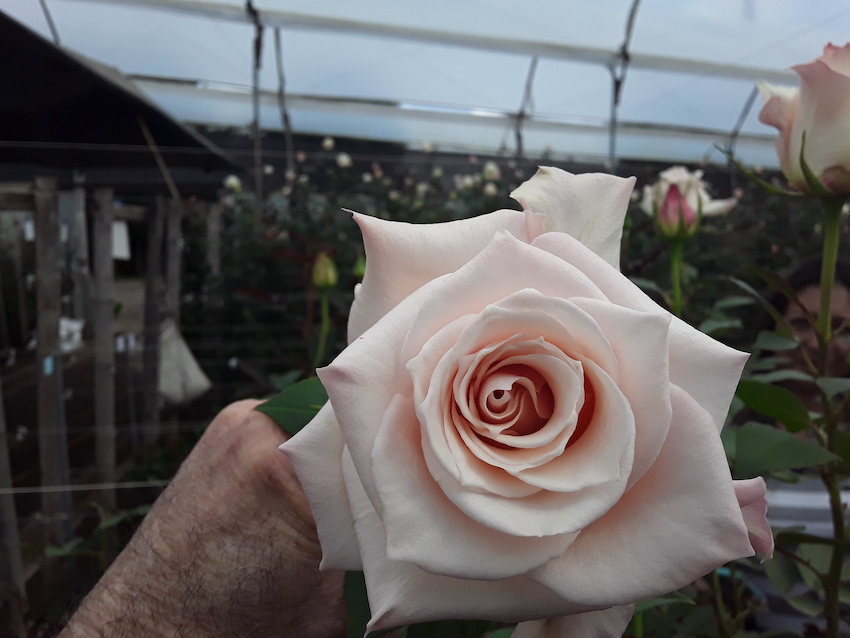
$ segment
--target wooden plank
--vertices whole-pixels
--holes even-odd
[[[86,213],[85,188],[77,187],[70,192],[64,194],[68,201],[69,209],[67,219],[68,229],[68,240],[67,245],[72,285],[72,300],[74,317],[85,321],[87,335],[92,335],[92,286],[89,262],[89,245]]]
[[[99,482],[112,484],[116,480],[115,463],[116,459],[115,446],[115,376],[114,343],[114,266],[112,254],[112,227],[114,219],[113,190],[108,187],[95,191],[96,208],[94,212],[94,267],[95,271],[94,318],[94,339],[95,355],[94,368],[96,457],[97,477]],[[115,488],[101,490],[98,496],[101,503],[107,508],[115,509]]]
[[[35,223],[36,241],[37,313],[37,359],[39,367],[38,400],[39,455],[41,476],[41,484],[47,486],[70,485],[70,478],[67,451],[67,434],[65,425],[62,359],[59,347],[59,324],[61,297],[59,251],[59,219],[55,178],[36,178],[36,203]],[[69,492],[46,491],[41,494],[41,509],[45,519],[45,542],[63,544],[72,538],[71,500]]]
[[[162,248],[166,211],[167,207],[165,198],[158,196],[155,206],[148,211],[148,227],[145,290],[143,371],[143,394],[144,398],[142,428],[144,433],[143,440],[147,445],[155,442],[159,434],[160,416],[159,371],[159,339],[161,330],[163,293],[162,260]]]
[[[27,634],[24,622],[23,611],[26,607],[26,592],[17,516],[13,495],[5,492],[0,495],[0,571],[0,601],[3,601],[0,622],[5,621],[15,638],[24,638]],[[0,490],[6,490],[13,487],[8,442],[8,432],[6,424],[1,381],[0,383]]]
[[[24,238],[22,223],[16,222],[17,236],[12,238],[9,248],[9,257],[13,265],[16,296],[19,330],[18,339],[21,347],[26,347],[30,340],[30,332],[29,315],[27,307],[27,298],[23,264],[22,245]]]
[[[4,349],[11,348],[11,344],[8,323],[7,311],[4,293],[3,278],[2,269],[3,271],[3,260],[0,259],[0,349]]]
[[[34,207],[34,201],[33,196],[30,192],[8,191],[0,191],[0,211],[9,210],[15,211],[26,210],[32,210]]]

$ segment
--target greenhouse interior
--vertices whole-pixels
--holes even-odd
[[[0,0],[0,450],[0,637],[185,635],[440,638],[682,638],[829,637],[850,636],[850,7],[838,0],[529,0],[394,0]]]

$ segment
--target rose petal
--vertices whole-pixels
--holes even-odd
[[[498,230],[507,231],[523,241],[530,239],[526,234],[526,216],[518,211],[502,210],[468,219],[436,224],[413,224],[389,221],[359,214],[353,216],[362,230],[366,257],[366,269],[360,291],[350,311],[348,330],[349,343],[357,338],[406,297],[424,284],[438,277],[455,271],[482,251],[491,241]]]
[[[512,633],[510,638],[620,638],[625,631],[634,613],[634,604],[614,607],[567,616],[520,623]]]
[[[497,233],[492,242],[474,259],[443,280],[439,289],[428,301],[428,311],[419,314],[410,329],[401,354],[402,360],[410,360],[418,354],[428,339],[444,326],[465,315],[481,313],[487,305],[497,303],[520,290],[534,289],[543,295],[558,298],[585,297],[606,300],[605,294],[578,267],[518,240],[508,233]],[[585,248],[586,253],[598,258]]]
[[[338,406],[335,413],[344,437],[365,488],[376,508],[380,506],[371,476],[371,454],[377,432],[386,409],[397,392],[411,394],[409,377],[397,355],[404,342],[407,328],[433,290],[440,282],[437,280],[430,282],[402,301],[391,314],[381,318],[376,326],[359,337],[328,366],[316,371],[327,391],[331,405]]]
[[[756,84],[762,96],[763,105],[758,117],[759,121],[768,125],[773,126],[779,130],[779,134],[775,142],[776,148],[782,171],[793,187],[805,188],[805,180],[799,163],[800,135],[794,133],[792,129],[800,106],[799,88],[774,85],[761,81]]]
[[[534,176],[512,192],[511,196],[519,202],[524,209],[545,215],[546,219],[545,230],[567,233],[577,239],[616,268],[619,268],[623,222],[634,187],[635,177],[625,179],[605,174],[587,174],[575,175],[554,167],[541,167]]]
[[[387,539],[387,555],[390,559],[411,563],[428,572],[461,578],[491,580],[520,575],[563,553],[574,539],[575,535],[519,539],[478,524],[454,507],[431,477],[422,456],[421,439],[418,429],[394,426],[411,420],[402,414],[413,409],[408,399],[399,396],[388,409],[390,417],[382,427],[375,444],[373,472],[383,508],[383,518]],[[409,497],[416,493],[416,501]]]
[[[766,484],[763,478],[758,477],[751,479],[734,481],[733,486],[748,532],[750,541],[755,551],[762,556],[762,560],[770,559],[773,555],[774,543],[773,533],[767,520]]]
[[[362,554],[364,570],[372,618],[367,627],[367,632],[410,624],[451,618],[460,620],[485,618],[508,623],[589,611],[594,608],[563,600],[544,587],[523,576],[490,581],[462,579],[428,573],[412,564],[388,559],[386,552],[387,541],[382,523],[358,480],[358,476],[350,460],[344,457],[343,471],[346,478],[345,485],[355,522],[355,529]]]
[[[662,381],[669,378],[668,332],[672,315],[640,312],[620,306],[588,299],[575,299],[574,303],[590,315],[607,338],[610,346],[618,357],[618,387],[627,398],[634,416],[636,433],[634,461],[629,480],[629,488],[643,475],[655,460],[667,436],[671,422],[672,410],[669,394],[669,385]]]
[[[738,203],[738,199],[733,197],[734,198],[722,199],[723,200],[716,199],[703,203],[701,212],[703,216],[721,216],[726,214],[732,210]]]
[[[362,566],[354,529],[354,522],[346,493],[339,488],[343,481],[342,462],[344,440],[330,403],[326,403],[310,423],[280,447],[293,466],[307,496],[311,511],[316,522],[317,530],[323,553],[320,569],[337,570],[361,570]]]
[[[730,348],[716,341],[672,315],[668,343],[670,358],[670,381],[684,389],[710,414],[718,432],[722,428],[743,367],[749,355]],[[569,263],[580,264],[583,271],[612,303],[649,313],[669,315],[635,285],[573,238],[561,233],[549,233],[535,239],[531,244],[557,256]],[[698,360],[701,365],[693,365]]]
[[[529,573],[530,577],[572,601],[587,604],[619,605],[662,594],[686,585],[727,562],[754,554],[736,497],[722,445],[709,415],[679,387],[672,387],[673,423],[666,442],[654,464],[638,483],[604,516],[586,528],[563,556]]]

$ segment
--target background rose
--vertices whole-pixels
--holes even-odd
[[[513,194],[529,212],[503,211],[455,223],[415,226],[355,215],[364,235],[368,267],[350,316],[350,346],[320,374],[331,400],[309,425],[284,446],[303,484],[317,522],[326,569],[364,569],[372,613],[371,630],[443,618],[484,618],[514,622],[569,615],[555,624],[572,635],[620,635],[629,619],[631,602],[681,587],[729,560],[771,549],[772,540],[764,518],[764,482],[732,482],[718,435],[745,357],[671,317],[616,270],[622,221],[634,182],[605,175],[573,175],[545,168]],[[521,625],[520,635],[532,635],[553,623]]]
[[[759,117],[760,122],[776,127],[779,131],[776,146],[782,170],[791,185],[804,193],[809,190],[802,172],[800,161],[803,132],[806,136],[805,160],[812,172],[828,189],[841,194],[850,194],[850,147],[847,142],[850,132],[850,43],[841,48],[830,44],[825,47],[823,55],[809,63],[792,67],[800,77],[800,88],[773,86],[764,82],[757,84],[764,100]]]
[[[655,217],[663,210],[671,186],[675,185],[695,218],[684,220],[689,231],[695,231],[697,222],[696,215],[715,216],[727,214],[738,202],[737,198],[731,198],[719,200],[713,200],[707,192],[705,183],[702,179],[703,171],[699,170],[692,172],[681,166],[673,166],[660,173],[658,181],[651,186],[644,186],[641,208],[648,215]],[[668,225],[672,226],[672,219],[666,219]]]

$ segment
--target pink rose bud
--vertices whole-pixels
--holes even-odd
[[[682,237],[692,235],[696,230],[699,220],[699,216],[688,203],[676,184],[671,184],[656,217],[656,221],[662,233],[668,237]]]

